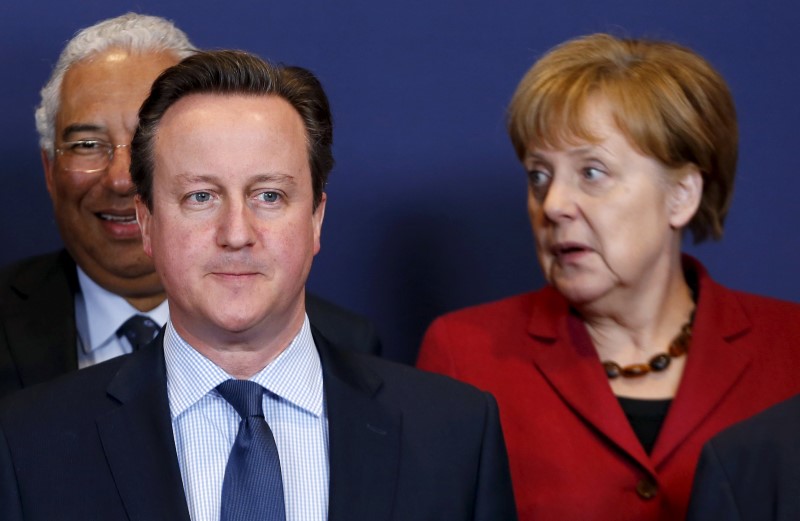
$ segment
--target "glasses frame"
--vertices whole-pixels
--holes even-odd
[[[130,148],[131,144],[114,144],[98,139],[84,139],[80,140],[62,142],[58,147],[55,148],[55,152],[60,156],[78,155],[62,147],[75,145],[90,142],[95,143],[105,149],[105,153],[98,153],[96,157],[105,157],[106,161],[103,167],[92,169],[84,169],[68,168],[64,167],[65,170],[70,171],[86,173],[95,173],[105,170],[110,165],[117,150],[121,148]]]

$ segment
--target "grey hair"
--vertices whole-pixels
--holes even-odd
[[[61,53],[48,81],[41,91],[41,102],[34,112],[40,147],[52,158],[54,151],[56,117],[60,108],[60,97],[63,80],[66,73],[73,65],[95,54],[100,53],[112,48],[121,48],[139,52],[162,51],[174,53],[177,59],[182,59],[197,52],[186,35],[170,21],[160,17],[139,14],[130,12],[115,18],[104,20],[80,31],[69,41]]]

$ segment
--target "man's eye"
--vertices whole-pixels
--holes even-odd
[[[90,155],[100,153],[105,153],[110,147],[110,145],[101,141],[95,140],[83,140],[67,143],[67,150],[71,153],[79,155]]]
[[[189,195],[189,201],[196,203],[204,203],[210,201],[211,197],[211,194],[207,192],[197,192]]]
[[[261,192],[258,196],[263,202],[273,203],[280,200],[280,195],[278,192],[269,191],[265,192]]]

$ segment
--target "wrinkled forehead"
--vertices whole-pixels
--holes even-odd
[[[167,52],[136,52],[118,48],[113,48],[89,56],[73,64],[66,72],[61,85],[59,115],[63,112],[84,109],[115,113],[121,112],[130,113],[135,117],[142,102],[149,92],[155,78],[167,68],[177,63],[177,57]]]

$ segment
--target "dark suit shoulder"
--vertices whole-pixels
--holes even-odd
[[[400,386],[408,385],[414,388],[418,388],[424,392],[439,392],[449,394],[461,394],[465,396],[472,396],[484,393],[471,385],[446,376],[417,369],[407,365],[386,360],[364,357],[369,366],[384,378],[386,382]]]
[[[0,302],[5,301],[5,296],[8,291],[12,291],[18,296],[24,297],[42,285],[50,284],[53,279],[65,280],[71,284],[74,278],[77,283],[74,263],[66,251],[63,250],[40,255],[19,260],[0,268]]]
[[[467,412],[485,414],[488,402],[495,408],[494,398],[489,394],[471,385],[446,376],[425,371],[392,361],[358,353],[338,351],[335,373],[348,375],[343,379],[354,385],[360,386],[361,390],[373,393],[379,400],[422,413],[435,411],[447,415]]]
[[[59,375],[77,368],[76,340],[77,336],[74,314],[74,294],[79,291],[75,264],[65,250],[23,259],[0,269],[0,397],[40,382],[49,380]]]
[[[37,423],[66,425],[79,422],[86,418],[94,417],[101,409],[115,402],[108,397],[106,389],[121,367],[131,355],[124,355],[99,364],[63,375],[55,379],[23,389],[0,401],[0,421],[5,429],[10,427],[24,432],[24,425],[32,426]]]
[[[717,453],[723,456],[746,451],[753,453],[759,452],[761,457],[765,455],[762,451],[774,453],[778,456],[788,450],[797,452],[798,440],[800,436],[800,395],[796,395],[724,430],[713,438],[712,442]]]
[[[307,292],[305,304],[310,323],[320,331],[332,343],[337,347],[375,355],[381,355],[381,343],[375,327],[367,318],[320,297]]]
[[[492,396],[467,384],[390,361],[356,353],[329,349],[322,340],[314,336],[322,359],[330,428],[331,472],[333,488],[334,475],[347,465],[353,454],[359,454],[363,462],[355,470],[351,465],[346,480],[352,484],[349,493],[332,495],[331,513],[342,519],[371,519],[362,499],[365,490],[375,490],[375,482],[397,480],[398,487],[390,496],[395,502],[394,519],[471,519],[477,521],[516,520],[505,448],[496,403]],[[368,466],[377,461],[381,464],[377,467]]]
[[[725,430],[713,437],[704,447],[697,467],[687,519],[691,521],[726,521],[734,519],[744,521],[758,521],[767,520],[786,521],[800,519],[800,503],[797,493],[800,488],[800,445],[797,441],[800,434],[800,395],[787,400]]]

